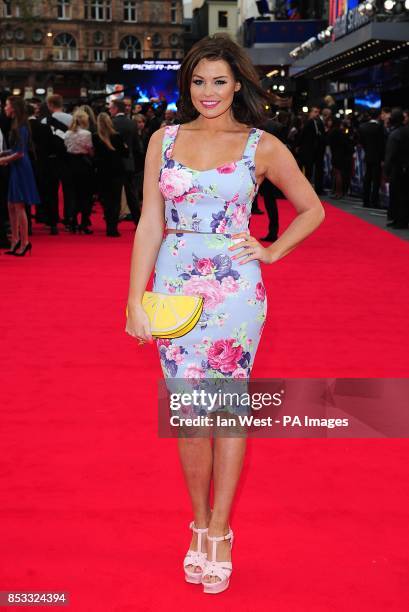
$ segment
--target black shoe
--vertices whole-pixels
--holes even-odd
[[[52,226],[51,225],[50,231],[50,235],[58,235],[59,233],[58,229],[56,225]]]
[[[31,252],[32,246],[31,242],[28,242],[25,246],[22,252],[19,252],[21,253],[15,251],[13,254],[15,256],[25,256],[25,255],[28,250],[31,256]]]
[[[79,227],[78,225],[78,230],[80,234],[83,233],[89,235],[89,234],[93,234],[93,231],[84,226],[80,225]]]
[[[20,247],[21,241],[22,240],[19,240],[12,249],[5,251],[5,254],[10,255],[14,255],[15,251]]]
[[[268,235],[260,239],[261,241],[274,242],[277,240],[277,236]]]
[[[254,208],[256,209],[252,210],[252,214],[261,215],[265,214],[263,213],[265,212],[258,208]]]
[[[71,224],[67,226],[68,231],[71,233],[75,234],[79,228],[78,224],[74,223],[71,223]]]
[[[388,227],[392,227],[394,226],[396,222],[393,220],[394,221],[390,221],[386,223],[387,228]]]
[[[387,225],[393,229],[408,229],[408,224],[403,224],[394,222],[392,223]]]
[[[119,237],[122,235],[116,230],[110,230],[106,232],[106,236],[111,237]]]

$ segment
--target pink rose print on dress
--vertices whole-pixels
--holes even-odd
[[[195,267],[199,274],[204,275],[212,274],[212,273],[214,269],[214,265],[212,259],[208,258],[200,258],[202,259],[198,259],[195,263]]]
[[[230,276],[227,276],[222,279],[221,283],[221,287],[224,293],[227,294],[237,293],[239,291],[240,287],[239,283],[235,279]]]
[[[218,173],[223,174],[229,174],[234,172],[236,168],[236,163],[234,162],[230,162],[232,163],[225,164],[217,168]]]
[[[166,199],[171,200],[182,196],[192,188],[192,176],[189,172],[182,169],[170,168],[164,168],[161,174],[160,183],[160,187],[163,194]]]
[[[192,363],[187,365],[184,376],[188,379],[191,380],[199,380],[205,378],[205,372],[202,367],[196,364]]]
[[[233,371],[232,376],[233,379],[244,379],[248,377],[246,370],[241,367],[239,367],[235,370]]]
[[[192,187],[187,191],[179,196],[174,197],[173,200],[176,204],[177,203],[188,201],[187,196],[196,194],[197,193],[201,193],[199,189],[196,187]]]
[[[199,276],[193,276],[183,284],[183,293],[187,295],[200,295],[204,297],[204,308],[210,310],[215,308],[224,301],[225,297],[220,285],[219,281],[212,279],[205,279]]]
[[[233,346],[236,342],[236,340],[232,338],[228,339],[224,339],[216,340],[209,349],[207,357],[210,367],[225,374],[230,374],[237,369],[239,360],[241,359],[243,353],[243,349],[241,345]]]
[[[182,353],[180,351],[180,347],[170,345],[167,349],[165,355],[167,360],[174,361],[178,365],[180,365],[184,360]]]
[[[176,136],[178,130],[178,126],[176,125],[174,126],[168,126],[167,129],[167,134],[171,139],[171,141],[173,141],[173,137]],[[165,155],[166,159],[170,159],[171,153],[172,155],[173,146],[169,147],[168,147],[165,153]]]
[[[171,339],[157,339],[157,345],[159,350],[159,354],[160,358],[163,368],[167,371],[170,376],[175,377],[178,371],[178,366],[184,362],[184,355],[188,352],[183,346],[173,345]]]
[[[236,227],[245,227],[247,222],[247,209],[246,204],[243,204],[236,206],[235,210],[234,210],[231,219],[232,217],[232,224]]]
[[[266,291],[264,285],[260,282],[259,281],[256,285],[256,300],[260,301],[264,301],[266,295]]]

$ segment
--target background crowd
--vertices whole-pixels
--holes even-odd
[[[36,99],[27,101],[12,95],[3,101],[0,117],[0,247],[7,248],[6,254],[23,255],[32,248],[28,236],[32,235],[32,220],[46,225],[53,236],[59,233],[59,223],[67,232],[92,234],[92,214],[94,205],[98,200],[103,206],[107,237],[119,237],[118,223],[125,219],[137,225],[140,218],[145,157],[150,136],[161,126],[178,122],[177,113],[168,109],[165,99],[142,105],[134,103],[131,98],[115,98],[105,105],[81,105],[66,109],[61,95],[53,94],[44,103]],[[373,110],[358,115],[353,113],[340,115],[330,100],[325,105],[310,108],[308,113],[295,114],[285,111],[277,111],[262,128],[278,137],[289,148],[319,195],[330,189],[332,198],[339,199],[349,194],[354,180],[356,155],[361,155],[364,160],[360,192],[364,207],[378,208],[387,207],[388,226],[407,229],[409,221],[409,111],[397,108]],[[283,195],[266,179],[258,191],[264,198],[269,220],[268,233],[262,240],[273,241],[277,239],[279,222],[276,199]],[[387,206],[379,198],[386,184],[390,188]],[[252,206],[253,214],[262,214],[256,198]],[[62,215],[60,219],[59,199],[62,199]]]

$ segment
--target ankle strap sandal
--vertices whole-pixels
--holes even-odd
[[[202,574],[202,581],[204,593],[220,593],[228,588],[232,571],[232,563],[229,561],[216,561],[216,553],[217,543],[224,540],[230,540],[230,546],[232,549],[234,535],[232,530],[229,528],[228,534],[221,536],[211,536],[207,535],[208,540],[212,542],[212,561],[206,560]],[[220,579],[215,582],[210,582],[204,581],[205,576],[214,576]]]
[[[208,528],[196,528],[193,520],[189,525],[189,527],[194,532],[198,534],[197,549],[196,551],[188,550],[183,563],[185,575],[185,580],[190,583],[199,584],[201,583],[202,574],[205,562],[206,563],[207,553],[201,551],[202,545],[202,536],[208,532]],[[190,565],[200,568],[200,571],[191,571],[186,568]]]

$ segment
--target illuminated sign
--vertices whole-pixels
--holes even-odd
[[[358,29],[369,22],[370,18],[366,15],[361,14],[358,10],[358,7],[355,8],[342,15],[336,19],[333,25],[333,36],[335,40],[344,36]]]

